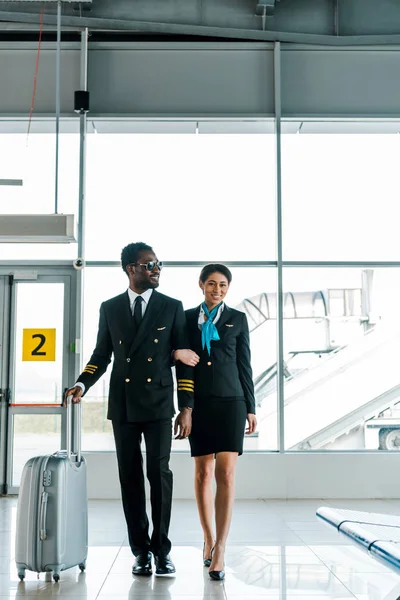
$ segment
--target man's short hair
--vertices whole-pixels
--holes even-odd
[[[138,257],[141,252],[145,251],[149,251],[154,252],[152,247],[142,242],[137,242],[135,243],[131,243],[126,246],[122,249],[121,256],[121,265],[124,272],[128,274],[126,268],[129,264],[133,264],[137,263]]]
[[[232,280],[232,274],[228,267],[222,264],[218,263],[211,263],[205,265],[202,269],[200,275],[200,282],[205,283],[209,276],[213,273],[217,272],[223,275],[227,278],[229,285]]]

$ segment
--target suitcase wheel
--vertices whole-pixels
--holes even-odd
[[[86,568],[86,562],[81,563],[79,564],[79,568],[81,572],[84,572]]]
[[[21,581],[23,581],[25,577],[25,569],[19,569],[18,572],[18,576]]]
[[[53,572],[53,579],[55,583],[58,583],[60,579],[60,574],[55,572],[54,574]]]

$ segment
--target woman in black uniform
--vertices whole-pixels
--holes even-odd
[[[204,565],[209,567],[210,578],[219,580],[224,578],[224,552],[231,521],[234,498],[234,482],[237,457],[242,454],[246,419],[248,423],[246,434],[252,433],[256,430],[255,402],[250,357],[249,334],[247,319],[244,313],[228,307],[224,302],[232,277],[231,271],[223,264],[208,264],[201,271],[199,284],[204,294],[204,301],[200,306],[186,311],[187,323],[191,348],[201,358],[195,369],[195,402],[192,414],[192,429],[189,438],[192,455],[195,459],[195,490],[200,519],[204,534]],[[216,481],[215,509],[216,537],[214,537],[212,521],[214,500],[212,486],[214,474]]]

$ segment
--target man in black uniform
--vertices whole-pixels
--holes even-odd
[[[169,464],[172,436],[172,418],[174,414],[172,366],[175,351],[179,350],[180,361],[176,363],[179,414],[176,423],[179,438],[187,437],[190,433],[194,391],[193,368],[198,363],[198,356],[189,349],[184,311],[181,302],[156,291],[162,266],[151,247],[141,242],[130,244],[123,249],[121,257],[122,267],[129,277],[129,290],[101,304],[96,348],[74,386],[65,393],[73,396],[72,401],[77,402],[104,373],[114,354],[114,359],[109,388],[108,417],[112,422],[115,439],[124,511],[128,530],[130,546],[135,557],[132,573],[139,575],[152,575],[151,552],[154,556],[157,575],[170,575],[176,570],[169,556],[171,545],[168,535],[172,498],[172,475]],[[149,523],[146,511],[142,453],[140,447],[142,433],[145,439],[147,475],[150,484],[153,531],[149,538]]]

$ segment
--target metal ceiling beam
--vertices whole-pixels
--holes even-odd
[[[272,42],[276,41],[300,44],[334,46],[364,46],[395,45],[400,44],[400,34],[376,35],[336,36],[304,33],[299,33],[242,29],[235,28],[200,26],[196,25],[123,20],[83,17],[63,16],[63,26],[80,30],[84,28],[106,32],[124,32],[209,37],[242,40],[248,40]],[[0,11],[0,21],[19,23],[27,23],[39,25],[37,14],[28,13]],[[44,24],[56,27],[56,15],[44,14],[43,18]]]
[[[60,2],[73,4],[74,3],[87,4],[91,4],[93,0],[60,0],[62,1]],[[38,3],[38,0],[12,0],[15,4],[22,3]],[[59,0],[40,0],[42,4],[46,4],[53,3],[53,4]],[[7,3],[10,1],[8,0],[0,0],[0,4],[3,3]]]
[[[23,180],[21,179],[0,179],[0,186],[22,186],[23,184]]]
[[[38,28],[38,23],[16,23],[10,22],[0,21],[0,32],[18,32],[22,31],[25,32],[37,32]],[[84,27],[67,27],[62,24],[61,31],[64,32],[79,32],[85,29]],[[54,26],[48,25],[43,25],[43,31],[50,32],[54,32],[55,30]]]

